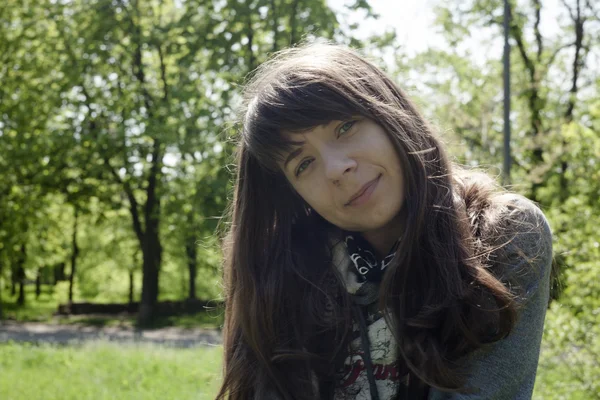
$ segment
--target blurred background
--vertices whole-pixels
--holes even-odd
[[[219,235],[228,225],[222,218],[231,196],[235,136],[234,121],[244,78],[273,52],[297,43],[325,39],[359,48],[386,71],[411,95],[451,148],[451,155],[462,164],[486,168],[501,181],[503,172],[503,95],[504,1],[495,0],[2,0],[0,7],[0,359],[0,399],[213,399],[219,384],[221,363],[219,328],[222,324]],[[558,283],[553,285],[535,391],[537,399],[600,399],[600,4],[594,0],[511,0],[509,29],[511,97],[511,170],[504,183],[540,204],[553,227]]]

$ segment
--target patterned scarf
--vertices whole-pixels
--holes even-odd
[[[349,232],[345,232],[344,239],[349,256],[360,280],[364,282],[381,282],[385,269],[394,257],[396,253],[400,240],[397,241],[386,257],[379,259],[376,255],[376,253],[372,246],[359,234]]]

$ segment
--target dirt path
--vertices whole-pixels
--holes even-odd
[[[0,322],[0,342],[12,341],[59,344],[75,344],[89,341],[102,340],[123,343],[145,343],[160,344],[168,346],[185,348],[209,345],[217,345],[221,343],[221,333],[217,330],[203,329],[199,328],[189,329],[174,327],[140,331],[134,328],[122,327],[98,327],[36,323],[32,322],[24,323],[6,322]]]

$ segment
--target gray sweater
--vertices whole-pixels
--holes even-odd
[[[467,387],[473,390],[468,394],[447,393],[431,388],[428,396],[428,400],[531,399],[538,362],[545,315],[549,298],[549,285],[552,260],[552,235],[546,219],[541,211],[530,201],[521,196],[507,194],[503,218],[514,221],[508,228],[510,242],[503,248],[495,264],[501,267],[500,277],[519,297],[520,304],[517,322],[510,334],[505,338],[475,351],[461,361],[468,372]],[[396,398],[400,386],[406,378],[395,369],[397,345],[381,314],[376,312],[369,312],[363,322],[363,335],[357,334],[360,330],[357,320],[354,328],[355,334],[350,344],[350,354],[345,361],[345,372],[335,392],[334,400],[370,400],[375,389],[380,400],[390,400]],[[334,247],[334,263],[346,283],[346,289],[355,298],[357,303],[368,307],[376,304],[378,288],[369,282],[359,282],[342,242]],[[376,388],[369,382],[363,346],[365,342],[369,343],[368,362],[372,368]]]

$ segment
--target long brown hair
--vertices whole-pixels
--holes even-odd
[[[225,246],[224,279],[226,310],[224,333],[224,379],[218,399],[267,398],[271,390],[284,399],[314,399],[320,396],[318,382],[331,382],[336,362],[343,353],[350,321],[349,302],[342,284],[331,265],[331,255],[326,244],[334,227],[309,208],[294,191],[276,164],[292,143],[284,138],[282,131],[303,131],[334,120],[341,120],[358,115],[372,119],[385,129],[400,156],[406,185],[403,211],[406,215],[405,231],[395,258],[387,268],[381,285],[379,306],[399,345],[399,359],[425,384],[445,390],[463,390],[464,377],[455,364],[458,359],[478,347],[506,336],[514,326],[516,305],[512,294],[490,270],[490,254],[499,242],[498,233],[486,228],[495,217],[490,206],[500,195],[491,180],[471,173],[451,163],[434,131],[399,87],[377,67],[351,49],[334,45],[318,44],[285,50],[258,68],[245,89],[246,102],[237,152],[237,173],[229,234]]]

